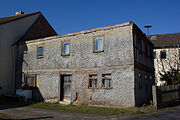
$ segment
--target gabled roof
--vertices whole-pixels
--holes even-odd
[[[180,33],[172,33],[170,34],[161,34],[149,35],[148,38],[154,45],[155,48],[164,48],[177,47],[178,44],[180,44]]]
[[[37,14],[41,13],[40,14],[42,13],[40,12],[33,12],[35,13],[24,14],[12,16],[6,17],[0,17],[0,25],[3,24],[11,22],[16,20],[30,16]]]
[[[45,17],[41,14],[38,18],[26,32],[21,38],[20,40],[21,42],[26,41],[32,40],[36,39],[41,38],[52,36],[58,35],[57,34],[56,32],[48,22]]]
[[[82,34],[86,34],[99,31],[103,31],[117,28],[122,27],[133,25],[134,23],[130,21],[130,22],[123,23],[109,26],[102,27],[90,29],[77,32],[68,33],[60,35],[51,35],[54,37],[47,36],[47,38],[42,38],[44,39],[39,38],[28,41],[27,39],[26,43],[31,43],[35,42],[42,41],[50,40],[56,38],[61,38],[74,36]],[[19,41],[19,44],[23,44],[25,42]]]
[[[35,22],[34,20],[30,23],[31,24],[27,29],[26,31],[23,31],[23,33],[21,37],[19,37],[19,41],[23,41],[22,42],[31,40],[36,39],[52,36],[57,35],[57,34],[50,24],[48,22],[44,16],[43,16],[41,12],[33,12],[35,13],[22,14],[13,16],[5,17],[1,17],[0,20],[0,25],[6,24],[20,20],[22,20],[24,18],[29,17],[33,17],[34,15],[35,19]],[[12,30],[16,31],[17,27],[13,27]],[[22,24],[28,24],[29,24],[27,21],[27,23],[26,22]],[[23,27],[22,25],[21,27]]]

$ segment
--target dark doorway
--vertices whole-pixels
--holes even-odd
[[[71,87],[72,79],[71,75],[61,75],[60,86],[60,101],[64,101],[71,102]]]

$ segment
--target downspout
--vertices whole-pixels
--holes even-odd
[[[14,50],[16,46],[14,45],[12,45],[11,48],[11,53],[13,66],[13,75],[12,80],[13,78],[12,87],[13,95],[15,92],[15,82],[16,84],[15,79],[15,71],[16,73],[15,66],[15,57],[14,53],[15,55],[15,50]]]

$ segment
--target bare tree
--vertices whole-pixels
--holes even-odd
[[[164,84],[179,84],[180,82],[177,81],[180,81],[179,68],[179,48],[175,47],[174,48],[160,49],[156,49],[156,52],[159,52],[159,54],[155,62],[156,77],[159,83],[160,82]],[[166,51],[166,58],[164,59],[162,59],[161,51]]]

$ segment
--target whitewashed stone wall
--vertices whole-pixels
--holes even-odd
[[[87,33],[87,32],[74,35],[70,35],[50,37],[33,41],[28,42],[24,45],[19,45],[19,50],[18,52],[20,56],[23,56],[24,62],[19,63],[17,64],[22,64],[22,70],[20,66],[18,71],[22,71],[25,73],[40,74],[39,89],[44,99],[48,99],[58,97],[60,97],[60,74],[72,74],[72,95],[71,102],[75,101],[77,92],[80,96],[80,103],[97,104],[111,105],[130,106],[135,106],[135,99],[134,62],[133,39],[133,24],[129,23],[124,26],[111,28],[112,29],[99,30]],[[93,39],[98,36],[104,37],[104,45],[103,52],[98,53],[94,53],[94,46]],[[112,82],[112,88],[108,89],[102,88],[102,74],[111,72]],[[98,84],[97,88],[91,89],[88,88],[89,76],[90,73],[98,73]],[[70,56],[62,56],[62,44],[67,41],[70,42]],[[37,59],[37,45],[44,45],[44,57],[40,59]],[[22,51],[27,50],[26,54]]]

